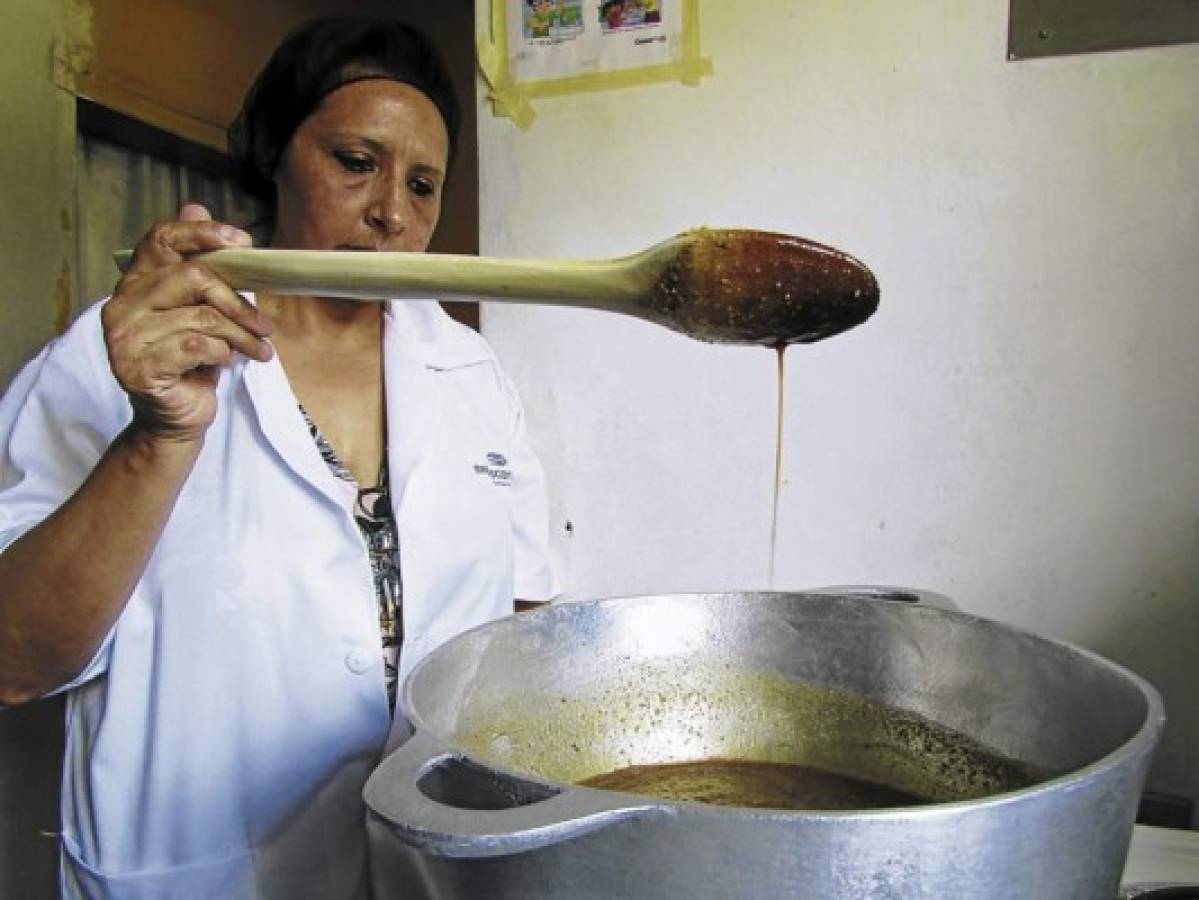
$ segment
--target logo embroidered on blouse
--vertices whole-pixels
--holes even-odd
[[[502,487],[509,487],[512,482],[512,470],[507,468],[508,462],[506,456],[497,452],[488,452],[485,457],[485,463],[472,466],[477,474],[487,475],[495,486]]]

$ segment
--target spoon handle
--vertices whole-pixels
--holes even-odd
[[[503,301],[592,308],[629,313],[655,275],[633,257],[599,260],[551,260],[511,259],[444,254],[241,248],[226,248],[192,257],[236,289],[310,296],[326,296],[369,301],[400,299],[441,299],[465,301]],[[122,272],[129,265],[133,251],[123,251],[113,256]]]

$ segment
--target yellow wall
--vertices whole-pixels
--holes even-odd
[[[0,228],[0,386],[5,386],[17,367],[72,317],[74,299],[70,268],[74,244],[75,194],[75,128],[74,97],[55,85],[55,54],[62,45],[65,0],[7,0],[0,44],[0,197],[3,201]]]
[[[55,53],[61,46],[66,0],[7,0],[0,40],[0,284],[0,388],[35,350],[70,320],[75,302],[70,270],[74,252],[75,198],[75,97],[55,86]],[[0,714],[0,896],[52,896],[58,842],[40,833],[57,831],[57,794],[60,768],[61,702],[49,702]]]

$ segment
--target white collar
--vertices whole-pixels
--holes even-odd
[[[473,365],[493,358],[492,352],[480,334],[451,318],[436,300],[395,300],[387,302],[385,309],[385,338],[393,347],[431,368],[443,370]]]

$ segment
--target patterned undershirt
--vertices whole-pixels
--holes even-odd
[[[355,518],[368,550],[378,610],[386,689],[391,713],[395,710],[399,653],[403,637],[402,615],[402,585],[398,536],[390,498],[387,463],[385,454],[376,486],[358,489],[354,509]],[[300,410],[323,459],[336,477],[357,487],[354,478],[302,406]]]

